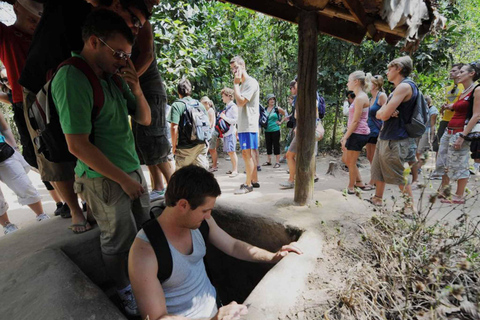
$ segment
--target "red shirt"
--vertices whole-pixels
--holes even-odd
[[[464,127],[468,111],[469,105],[470,104],[469,100],[472,94],[472,92],[470,92],[470,93],[461,99],[460,99],[455,103],[453,104],[453,108],[454,114],[448,124],[448,127],[453,128],[462,128]]]
[[[32,40],[32,36],[25,34],[12,25],[13,26],[7,26],[0,22],[0,59],[5,66],[7,73],[9,82],[12,88],[13,102],[16,103],[23,101],[23,96],[22,89],[18,82],[22,70],[25,64],[30,44]]]

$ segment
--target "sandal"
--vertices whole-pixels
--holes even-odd
[[[280,168],[280,163],[274,163],[276,164],[272,167],[274,168],[277,169],[275,168]]]
[[[367,184],[363,185],[365,186],[355,186],[355,187],[360,189],[364,191],[370,191],[375,189],[375,187],[371,185]]]
[[[216,167],[212,167],[207,170],[212,173],[218,171],[218,168]]]
[[[383,204],[383,199],[375,195],[373,196],[368,200],[366,200],[375,206],[382,206]]]
[[[225,173],[229,175],[230,174],[232,174],[232,172],[233,171],[229,170]]]
[[[440,200],[441,203],[458,204],[465,204],[465,199],[454,196],[452,199],[448,199],[444,198]]]
[[[355,189],[352,190],[347,188],[343,190],[347,192],[347,194],[352,195],[356,194]]]
[[[68,229],[70,229],[76,234],[80,234],[88,231],[92,229],[92,228],[87,220],[86,219],[83,223],[73,224],[68,227]],[[74,229],[78,227],[82,227],[86,229],[82,231],[78,231]],[[88,228],[87,229],[87,224],[90,227]]]
[[[263,162],[262,166],[271,166],[271,162],[268,162],[268,161],[264,163]]]

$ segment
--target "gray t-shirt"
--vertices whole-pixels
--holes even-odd
[[[243,97],[249,101],[242,107],[239,107],[238,118],[237,127],[238,125],[238,132],[241,133],[247,132],[258,133],[259,127],[259,96],[260,92],[258,83],[253,77],[248,77],[240,87],[240,92]]]
[[[162,283],[162,287],[164,291],[168,315],[169,314],[181,316],[193,319],[204,318],[211,318],[217,313],[216,298],[216,292],[207,275],[203,259],[206,253],[206,246],[200,230],[191,230],[193,245],[193,252],[189,255],[185,255],[179,252],[169,243],[170,252],[171,251],[173,266],[171,277]],[[144,241],[150,243],[143,229],[138,232],[137,237]]]

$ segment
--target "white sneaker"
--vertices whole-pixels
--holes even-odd
[[[36,218],[38,222],[50,219],[50,218],[47,214],[43,213],[39,215]]]
[[[14,224],[10,223],[5,226],[4,227],[4,233],[5,235],[13,233],[17,231],[18,229],[18,227]]]
[[[156,190],[153,190],[150,194],[150,202],[151,202],[164,199],[165,195],[165,189],[164,189],[160,191]]]
[[[136,301],[134,296],[131,290],[129,290],[121,294],[119,292],[119,296],[121,300],[123,306],[126,313],[133,316],[138,316],[140,315]]]

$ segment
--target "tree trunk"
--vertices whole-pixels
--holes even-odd
[[[315,95],[317,83],[317,59],[318,49],[317,12],[302,11],[299,18],[298,39],[299,44],[298,57],[298,74],[297,111],[297,122],[296,135],[297,143],[296,166],[296,180],[294,202],[300,205],[305,205],[313,199],[314,179],[315,168],[314,149],[316,145],[315,133],[316,117],[316,95]]]

